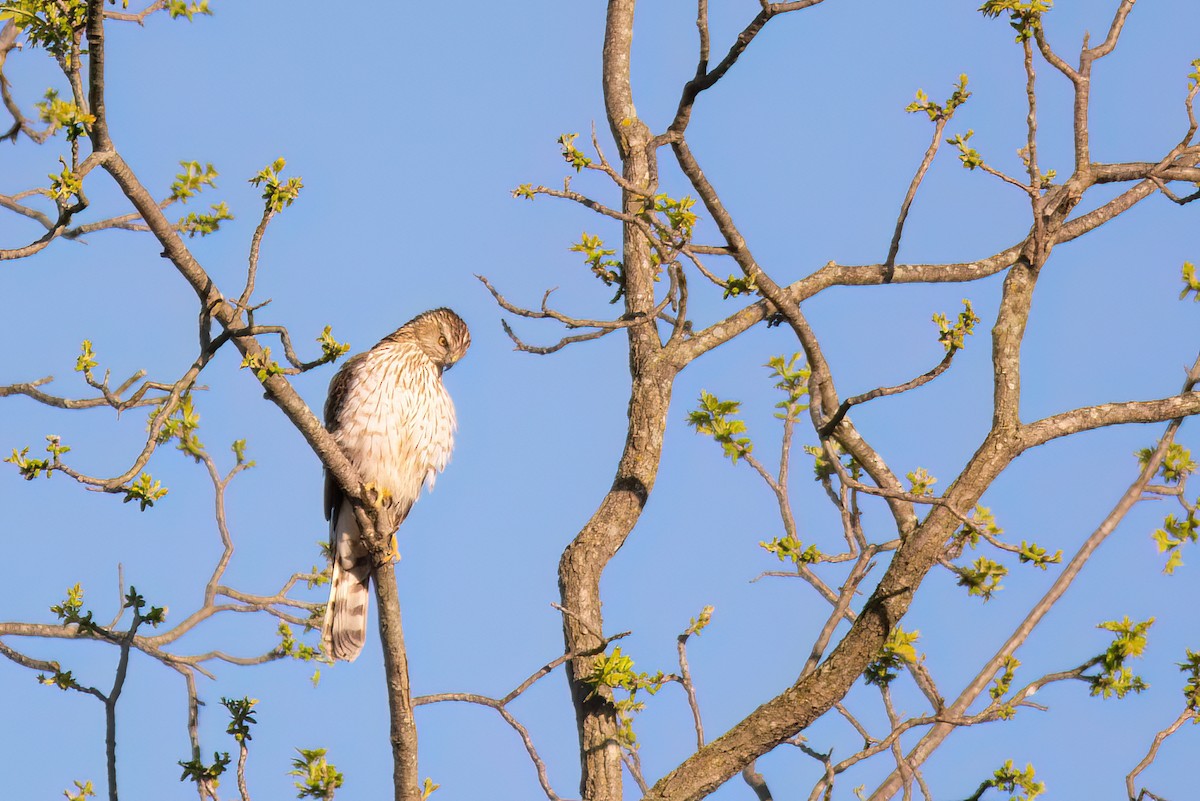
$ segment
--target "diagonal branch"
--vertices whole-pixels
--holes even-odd
[[[984,690],[1008,657],[1014,654],[1069,588],[1098,547],[1116,528],[1140,499],[1157,471],[1182,421],[1177,418],[1169,424],[1155,450],[1130,486],[1122,495],[1112,510],[1081,546],[1040,601],[1033,607],[993,657],[985,664],[948,709],[949,714],[962,715]],[[919,765],[945,740],[954,727],[938,724],[908,754],[908,762]],[[883,801],[892,797],[899,788],[899,774],[894,772],[870,797],[871,801]],[[1198,358],[1184,384],[1185,392],[1200,382],[1200,358]]]
[[[803,347],[811,372],[810,384],[813,403],[810,408],[816,429],[821,428],[826,410],[835,410],[839,404],[831,372],[825,360],[815,334],[797,305],[791,302],[787,292],[771,279],[753,257],[746,242],[685,142],[680,141],[672,145],[678,162],[726,240],[734,259],[774,309],[786,319]],[[878,454],[861,436],[849,421],[843,420],[834,436],[880,486],[886,489],[900,490],[899,482]],[[900,532],[907,532],[915,526],[916,520],[910,505],[888,498],[888,504]]]
[[[824,0],[797,0],[793,2],[769,3],[764,0],[760,11],[736,38],[725,56],[712,70],[708,69],[709,48],[708,44],[707,3],[702,1],[698,24],[701,41],[700,59],[698,63],[695,77],[685,85],[677,109],[676,114],[666,133],[652,140],[650,146],[655,148],[679,140],[687,128],[694,103],[699,94],[715,85],[734,65],[765,26],[773,17],[783,13],[799,10],[817,5]]]

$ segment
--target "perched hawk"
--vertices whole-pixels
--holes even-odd
[[[325,424],[367,485],[373,484],[380,494],[383,507],[378,519],[384,534],[394,535],[424,486],[431,488],[450,458],[456,425],[454,406],[441,380],[442,373],[462,358],[471,343],[468,328],[460,317],[448,308],[440,308],[420,314],[366,352],[350,358],[331,380],[325,411]],[[369,584],[373,568],[348,499],[344,499],[336,482],[327,473],[325,485],[325,513],[330,522],[332,565],[331,590],[321,633],[325,652],[334,659],[354,661],[365,643]]]

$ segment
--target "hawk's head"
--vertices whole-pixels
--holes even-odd
[[[465,322],[453,311],[444,307],[424,312],[402,327],[411,331],[413,338],[433,363],[442,370],[448,369],[464,356],[470,345],[470,334]]]

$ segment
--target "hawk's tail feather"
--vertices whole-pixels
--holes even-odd
[[[335,660],[353,661],[360,653],[365,644],[369,602],[370,565],[367,560],[360,561],[349,569],[343,569],[339,560],[334,558],[330,594],[322,629],[322,642],[326,654]]]

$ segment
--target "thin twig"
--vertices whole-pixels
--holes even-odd
[[[684,688],[693,717],[697,743],[697,749],[703,748],[705,741],[704,730],[694,684],[691,677],[686,650],[686,644],[691,632],[686,631],[677,636],[677,644],[678,660],[680,667],[680,682]]]
[[[1172,724],[1156,734],[1145,757],[1133,768],[1126,778],[1126,786],[1128,795],[1131,801],[1135,799],[1136,778],[1155,761],[1158,751],[1165,740],[1172,735],[1187,722],[1200,720],[1196,712],[1190,709],[1184,709]],[[1143,793],[1149,792],[1143,789]]]
[[[902,203],[887,256],[884,263],[886,277],[884,282],[889,284],[894,273],[895,260],[898,253],[906,219],[915,196],[940,146],[946,124],[952,116],[952,113],[938,115],[935,121],[935,128],[931,142],[912,180]]]
[[[949,368],[957,350],[952,348],[935,367],[923,374],[903,384],[889,387],[880,387],[865,393],[847,398],[840,404],[832,417],[822,425],[818,432],[822,438],[829,437],[852,407],[877,398],[899,394],[919,387],[930,382],[942,374]]]

